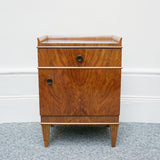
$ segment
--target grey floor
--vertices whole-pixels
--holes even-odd
[[[117,146],[114,148],[111,147],[110,140],[110,131],[108,127],[102,126],[56,126],[50,129],[50,143],[48,148],[44,148],[43,145],[41,127],[39,123],[12,123],[10,124],[0,124],[0,160],[65,160],[128,160],[160,160],[160,124],[129,123],[121,123],[119,129],[117,142]]]

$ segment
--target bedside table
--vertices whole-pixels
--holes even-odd
[[[49,129],[51,125],[109,125],[111,132],[111,141],[112,147],[115,147],[119,123],[120,105],[121,72],[121,62],[122,42],[122,38],[114,36],[98,37],[63,37],[46,36],[38,38],[38,63],[39,85],[39,91],[40,109],[42,132],[43,132],[44,146],[47,147],[49,142]]]

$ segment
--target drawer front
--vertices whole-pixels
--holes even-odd
[[[121,65],[121,49],[39,49],[38,52],[38,63],[39,67],[43,67],[62,66],[75,66],[73,67],[82,66],[107,66],[120,67]]]
[[[120,69],[79,69],[39,69],[39,83],[40,105],[40,114],[43,115],[94,115],[92,116],[101,115],[119,115],[120,107],[120,93],[121,73]],[[49,80],[47,84],[47,79],[52,79],[52,84]]]

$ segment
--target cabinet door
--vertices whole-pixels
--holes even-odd
[[[39,69],[39,82],[40,104],[40,114],[43,115],[95,115],[119,115],[120,107],[120,93],[121,73],[121,69]],[[48,85],[47,80],[52,78],[52,83]]]

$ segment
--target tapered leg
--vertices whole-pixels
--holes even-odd
[[[111,137],[111,143],[112,147],[115,147],[116,146],[116,142],[118,130],[119,125],[115,124],[117,125],[113,124],[115,125],[110,125]]]
[[[47,147],[48,147],[49,141],[49,133],[50,125],[46,124],[41,124],[43,136],[44,146]]]

